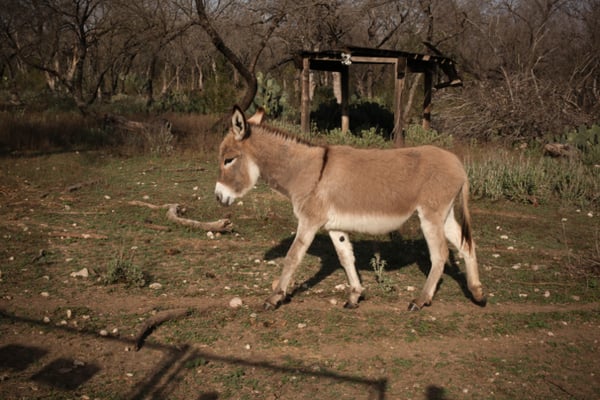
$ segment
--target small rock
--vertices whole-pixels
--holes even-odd
[[[243,302],[241,298],[236,296],[230,300],[229,305],[232,308],[238,308],[242,306],[243,304]]]
[[[72,310],[68,309],[67,309],[66,313],[67,317],[67,319],[71,319],[72,317]]]
[[[214,233],[210,231],[209,230],[206,234],[209,239],[214,239],[215,237]]]
[[[507,240],[508,238],[508,236],[506,235],[501,235],[500,238],[504,240]]]
[[[335,286],[335,290],[340,291],[345,291],[346,287],[346,285],[344,284],[339,284]]]
[[[108,337],[108,331],[105,329],[103,329],[99,331],[100,336],[106,337],[107,335]]]
[[[157,282],[153,282],[155,283],[151,283],[149,286],[150,289],[157,290],[162,289],[162,284],[161,284]]]
[[[337,303],[337,299],[330,299],[329,302],[330,304],[335,306],[336,304],[337,306],[338,301]]]
[[[49,297],[49,292],[44,292],[46,291],[42,292],[39,294],[43,297]]]
[[[84,362],[80,360],[74,360],[73,363],[74,366],[79,367],[85,366],[85,362]]]
[[[84,268],[76,272],[73,272],[69,275],[72,277],[77,277],[88,278],[89,276],[89,272],[87,268]]]
[[[302,329],[306,327],[308,325],[305,323],[300,323],[297,325],[299,329]]]
[[[50,318],[48,316],[44,316],[43,321],[45,323],[50,323]]]
[[[407,291],[411,292],[415,291],[415,287],[413,286],[407,286],[406,289]]]
[[[547,298],[549,298],[551,294],[550,293],[550,292],[546,290],[544,293],[544,297]]]
[[[246,350],[250,350],[251,348],[250,344],[246,344],[245,347]]]

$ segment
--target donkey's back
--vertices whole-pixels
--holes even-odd
[[[419,207],[431,208],[450,205],[468,179],[461,162],[455,155],[442,149],[432,146],[396,149],[358,149],[346,146],[330,146],[328,150],[327,158],[318,187],[318,192],[326,201],[329,206],[342,213],[388,217],[409,216]]]

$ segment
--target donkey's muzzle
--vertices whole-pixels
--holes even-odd
[[[227,206],[231,205],[234,201],[235,200],[235,196],[231,193],[231,191],[228,187],[224,185],[219,182],[217,182],[215,189],[215,194],[217,201],[223,205]]]

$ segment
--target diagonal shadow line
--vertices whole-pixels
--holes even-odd
[[[143,346],[164,352],[163,360],[158,364],[153,375],[148,376],[141,385],[125,397],[134,400],[150,398],[157,399],[164,399],[170,384],[175,381],[188,361],[200,358],[221,363],[258,368],[281,373],[292,373],[296,375],[301,374],[307,376],[360,385],[370,394],[369,398],[376,400],[385,400],[388,383],[388,378],[371,379],[353,375],[343,374],[331,371],[316,371],[303,367],[285,367],[266,361],[252,361],[238,357],[219,356],[219,355],[194,349],[187,343],[179,347],[174,345],[165,345],[160,343],[148,342]],[[132,346],[136,344],[134,339],[101,336],[94,331],[83,329],[77,329],[66,326],[50,326],[42,321],[7,313],[0,308],[0,318],[5,318],[17,322],[39,326],[76,335],[88,336],[99,340],[114,341],[128,344]],[[163,376],[166,376],[166,383],[160,383]]]

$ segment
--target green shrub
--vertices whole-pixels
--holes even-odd
[[[358,132],[374,128],[384,136],[389,138],[394,126],[394,114],[383,105],[372,101],[354,101],[349,104],[349,111],[350,129],[354,132]],[[317,109],[312,112],[310,118],[316,125],[318,130],[323,131],[332,130],[340,127],[341,121],[341,106],[332,97],[319,103],[313,99],[313,104],[318,104]]]
[[[596,125],[592,125],[591,127],[581,126],[576,130],[572,130],[556,140],[562,143],[571,145],[578,149],[581,155],[581,159],[584,163],[589,165],[600,164],[600,126]]]
[[[409,126],[406,130],[405,142],[409,146],[430,145],[434,145],[445,148],[450,148],[453,144],[453,136],[440,134],[436,130],[430,129],[425,129],[420,125],[414,124]]]
[[[134,254],[126,258],[122,250],[115,259],[109,266],[106,274],[103,280],[106,285],[110,284],[123,283],[128,287],[143,287],[146,283],[146,276],[140,267],[136,266],[133,262]]]
[[[259,72],[257,76],[258,89],[254,101],[257,105],[264,108],[267,115],[271,118],[280,118],[287,104],[287,97],[280,84],[272,77]]]
[[[356,147],[363,147],[382,148],[389,147],[390,143],[386,141],[383,135],[375,128],[371,128],[367,130],[360,131],[356,136],[350,132],[344,132],[339,128],[335,129],[331,130],[324,135],[325,140],[330,144],[337,144],[348,145]]]

